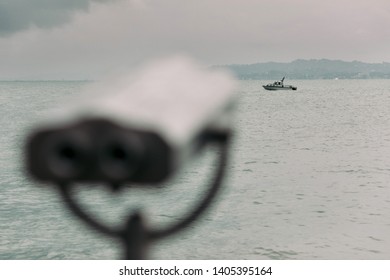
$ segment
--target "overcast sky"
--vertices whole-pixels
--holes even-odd
[[[217,64],[250,63],[274,61],[287,62],[300,58],[356,60],[367,62],[390,62],[390,0],[166,0],[0,0],[0,80],[13,79],[95,79],[114,71],[133,66],[156,57],[179,53],[189,54],[207,65]]]

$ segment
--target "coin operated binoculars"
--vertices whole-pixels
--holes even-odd
[[[234,84],[230,76],[223,72],[204,70],[188,58],[178,57],[153,63],[129,76],[118,79],[114,82],[98,83],[87,92],[83,100],[77,99],[77,105],[65,106],[34,128],[28,138],[26,149],[26,165],[30,175],[38,181],[55,185],[71,212],[100,233],[119,239],[125,247],[124,259],[146,259],[146,248],[149,243],[179,232],[198,219],[212,203],[221,187],[227,159],[229,139],[231,135],[230,121],[234,100],[233,92]],[[148,188],[162,184],[175,175],[185,163],[193,159],[206,144],[217,144],[219,148],[219,160],[214,177],[202,199],[178,222],[159,228],[146,227],[141,211],[130,212],[123,226],[111,227],[101,222],[78,203],[72,193],[72,188],[75,183],[101,183],[117,191],[127,186]]]

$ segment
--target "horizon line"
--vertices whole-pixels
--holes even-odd
[[[319,61],[323,60],[335,62],[341,62],[352,63],[356,62],[366,64],[389,64],[390,62],[385,61],[379,62],[368,62],[360,60],[355,59],[353,60],[331,59],[327,58],[311,58],[307,59],[303,58],[299,58],[288,61],[268,61],[258,62],[242,63],[238,63],[218,64],[211,65],[214,66],[235,65],[242,65],[259,64],[276,63],[285,64],[292,63],[298,61]]]

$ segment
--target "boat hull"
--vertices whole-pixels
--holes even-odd
[[[291,86],[271,86],[263,85],[263,88],[267,90],[297,90],[297,87]]]

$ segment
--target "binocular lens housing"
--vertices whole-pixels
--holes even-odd
[[[77,133],[55,133],[47,138],[45,142],[47,143],[47,151],[42,151],[42,155],[47,157],[47,163],[48,171],[59,178],[65,178],[74,179],[79,177],[87,170],[84,170],[88,167],[90,160],[89,158],[90,154],[88,144],[84,139],[77,137]]]
[[[136,174],[143,167],[147,153],[145,146],[140,137],[135,133],[115,133],[117,134],[110,135],[102,140],[97,150],[98,158],[98,168],[105,177],[120,181],[126,180],[136,176]]]
[[[157,183],[166,180],[174,169],[172,154],[167,144],[155,133],[124,128],[104,120],[89,120],[59,129],[47,129],[36,132],[30,138],[27,145],[27,163],[30,174],[41,181],[64,182],[76,181],[85,182],[105,182],[115,184],[128,182],[143,183]]]

